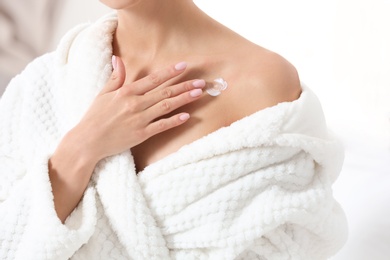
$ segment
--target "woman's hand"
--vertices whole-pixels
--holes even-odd
[[[179,113],[166,118],[162,117],[184,105],[199,99],[202,93],[202,89],[205,85],[205,80],[193,80],[170,86],[162,85],[167,81],[183,73],[187,66],[183,62],[154,73],[130,84],[124,84],[125,78],[125,70],[124,65],[120,58],[113,57],[113,64],[114,70],[111,77],[105,86],[95,99],[78,125],[66,134],[49,161],[49,174],[53,190],[55,209],[62,223],[79,203],[91,177],[93,171],[98,161],[106,157],[122,152],[135,146],[152,136],[182,124],[187,121],[190,116],[186,113]]]
[[[186,68],[186,63],[182,62],[174,66],[169,67],[149,75],[135,82],[128,84],[124,84],[125,76],[125,69],[122,60],[114,56],[113,61],[114,72],[106,85],[95,99],[91,106],[73,132],[79,136],[87,149],[88,157],[99,160],[105,157],[119,153],[131,148],[146,140],[152,136],[182,124],[190,117],[187,113],[182,113],[176,114],[168,118],[160,118],[163,116],[182,106],[198,99],[202,93],[202,89],[205,85],[205,80],[194,80],[181,83],[172,86],[160,87],[163,83],[183,73]]]

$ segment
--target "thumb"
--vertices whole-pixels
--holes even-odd
[[[113,54],[112,59],[112,63],[113,71],[110,77],[110,78],[103,89],[102,88],[101,94],[103,94],[114,91],[120,88],[124,83],[126,76],[125,68],[123,63],[121,59]]]

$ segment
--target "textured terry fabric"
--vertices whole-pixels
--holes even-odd
[[[34,61],[9,84],[0,104],[0,259],[238,259],[327,259],[343,245],[346,235],[346,225],[343,212],[332,196],[331,186],[340,171],[343,156],[341,147],[327,131],[321,108],[315,95],[305,86],[299,100],[279,104],[257,112],[185,146],[165,158],[150,165],[137,175],[130,151],[103,159],[98,165],[81,202],[63,225],[56,216],[48,173],[48,159],[64,134],[78,122],[111,73],[112,35],[117,23],[115,15],[109,15],[93,24],[76,27],[65,36],[57,50]]]

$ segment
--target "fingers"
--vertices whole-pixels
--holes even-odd
[[[195,89],[201,89],[205,87],[207,83],[203,80],[191,80],[193,81],[189,81],[172,86],[161,89],[153,92],[149,92],[148,95],[144,95],[144,99],[145,99],[143,106],[144,110],[145,109],[154,105],[163,100],[175,97],[183,93],[194,90]],[[192,93],[196,93],[196,90],[195,92]]]
[[[137,94],[142,95],[159,86],[169,80],[179,75],[184,72],[187,66],[187,62],[181,62],[177,64],[164,69],[154,72],[143,78],[133,83],[129,86],[127,87],[131,88],[133,93]]]
[[[146,135],[148,136],[152,136],[178,126],[186,122],[190,117],[191,116],[187,113],[181,113],[168,118],[164,118],[150,124],[145,128]]]
[[[125,68],[122,59],[114,55],[112,57],[112,63],[113,71],[110,78],[100,93],[101,94],[103,94],[114,91],[120,88],[124,83],[126,76]]]
[[[166,99],[164,99],[156,104],[145,110],[145,119],[151,121],[152,121],[173,111],[200,98],[203,92],[202,89],[197,88],[174,97]]]

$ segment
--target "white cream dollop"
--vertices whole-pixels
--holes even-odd
[[[218,78],[214,80],[213,83],[208,85],[206,89],[206,91],[209,95],[213,96],[217,96],[221,94],[221,92],[227,89],[228,85],[226,81],[222,78]]]

